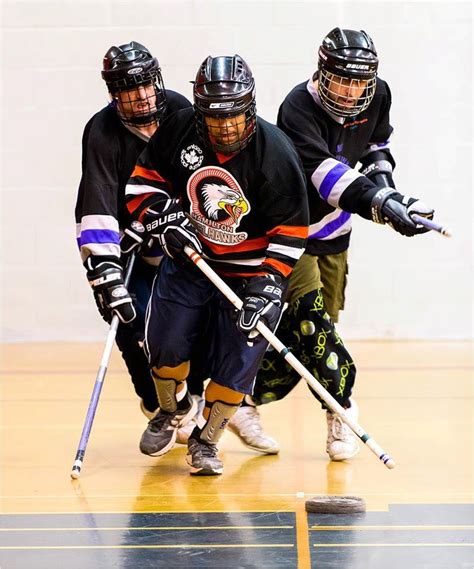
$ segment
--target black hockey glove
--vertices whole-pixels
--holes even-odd
[[[258,322],[261,318],[268,327],[273,331],[276,327],[280,317],[282,305],[282,298],[285,288],[280,277],[270,274],[265,276],[253,277],[247,284],[244,290],[243,306],[241,310],[237,323],[238,328],[247,336],[250,347],[256,342],[263,338],[255,328]]]
[[[196,252],[201,253],[202,248],[195,229],[182,209],[178,201],[169,199],[166,203],[164,210],[159,213],[149,207],[144,217],[144,224],[147,234],[157,241],[162,248],[165,254],[172,258],[182,253],[186,245],[192,247]]]
[[[86,260],[84,264],[87,270],[87,278],[93,290],[95,300],[100,313],[103,319],[110,324],[113,313],[117,315],[122,323],[127,324],[134,320],[136,316],[136,312],[130,295],[124,284],[122,267],[119,260],[115,257],[97,257],[89,256]]]
[[[134,250],[140,251],[146,240],[146,236],[145,227],[138,221],[133,221],[130,226],[124,229],[122,236],[120,240],[121,253],[126,256],[130,254]]]
[[[371,210],[372,220],[377,223],[390,225],[394,230],[405,236],[412,236],[430,231],[426,228],[417,224],[412,220],[411,215],[416,214],[431,219],[433,218],[434,210],[425,205],[422,201],[408,196],[404,196],[393,189],[388,187],[380,190],[372,197]]]

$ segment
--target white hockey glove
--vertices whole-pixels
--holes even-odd
[[[392,188],[388,187],[380,190],[372,197],[371,208],[372,220],[377,223],[390,225],[397,232],[405,236],[412,236],[430,231],[426,228],[416,223],[412,220],[411,215],[416,214],[431,219],[433,218],[434,210],[425,205],[422,201],[408,196],[404,196]]]

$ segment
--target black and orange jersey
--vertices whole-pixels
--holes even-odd
[[[299,158],[290,140],[277,128],[259,117],[255,135],[247,147],[231,156],[217,154],[202,144],[196,132],[193,109],[184,109],[168,118],[152,138],[139,160],[126,189],[128,210],[137,219],[142,219],[147,207],[153,204],[153,210],[160,211],[160,205],[170,198],[177,198],[197,229],[205,257],[220,275],[230,277],[237,276],[242,277],[274,272],[287,278],[304,249],[308,228],[308,208],[304,175]]]
[[[85,128],[82,141],[82,175],[78,192],[75,210],[77,240],[83,260],[90,255],[100,256],[104,255],[120,257],[120,230],[129,224],[128,214],[125,205],[125,186],[133,170],[138,157],[145,147],[149,139],[136,129],[126,127],[121,121],[112,103],[94,115],[88,122]],[[165,117],[180,109],[190,107],[191,103],[180,94],[166,89],[167,105]]]
[[[355,117],[342,118],[329,113],[322,105],[312,80],[297,85],[286,97],[279,109],[277,124],[292,140],[302,161],[305,171],[310,211],[310,226],[307,251],[314,255],[338,253],[348,249],[351,229],[351,213],[356,213],[370,220],[370,200],[364,198],[364,194],[370,195],[376,188],[372,182],[355,169],[359,161],[365,167],[373,161],[383,159],[390,161],[394,168],[395,164],[390,152],[390,138],[392,130],[389,119],[391,96],[388,85],[378,77],[374,99],[366,110]]]

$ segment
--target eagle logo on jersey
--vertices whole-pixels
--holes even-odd
[[[248,237],[247,233],[236,231],[240,224],[243,217],[250,212],[250,205],[234,177],[226,170],[217,166],[209,166],[197,170],[189,179],[187,185],[187,191],[191,206],[191,217],[200,234],[209,241],[221,245],[234,245],[242,242]]]
[[[203,203],[203,208],[207,216],[211,219],[225,223],[236,223],[242,214],[246,213],[248,209],[248,205],[244,198],[237,192],[227,186],[209,183],[203,185],[202,189]]]
[[[180,156],[182,165],[187,168],[191,170],[195,170],[201,166],[203,159],[203,151],[195,144],[193,144],[182,150]]]

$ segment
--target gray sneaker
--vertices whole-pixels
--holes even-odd
[[[188,453],[186,457],[187,462],[191,468],[191,475],[197,475],[201,476],[222,474],[223,470],[223,464],[217,455],[217,446],[213,444],[204,442],[199,438],[199,433],[196,434],[197,428],[196,428],[188,439]]]
[[[165,412],[160,409],[154,418],[149,421],[148,425],[141,438],[140,443],[140,451],[144,454],[151,456],[159,456],[163,455],[173,448],[176,441],[177,432],[178,428],[185,425],[193,418],[197,411],[197,405],[194,399],[187,392],[186,396],[190,407],[183,410],[178,409],[176,412],[172,413]]]

